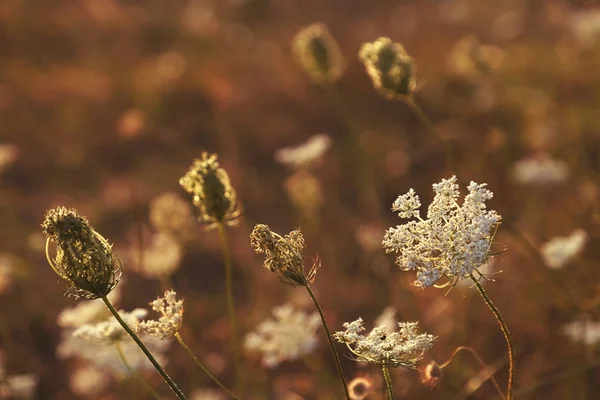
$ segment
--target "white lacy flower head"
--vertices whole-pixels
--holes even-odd
[[[316,348],[318,341],[316,333],[320,325],[320,318],[317,312],[308,314],[301,310],[296,310],[292,304],[286,304],[273,309],[274,319],[268,319],[258,325],[255,330],[246,335],[244,346],[247,351],[262,354],[262,362],[265,367],[274,368],[284,361],[293,361],[311,352]]]
[[[281,164],[285,165],[293,169],[298,169],[309,168],[318,163],[332,144],[331,138],[325,134],[313,135],[304,143],[296,147],[288,147],[280,149],[275,153],[275,160]]]
[[[392,367],[414,368],[415,363],[421,359],[424,353],[432,347],[436,337],[426,333],[421,334],[417,333],[418,322],[404,322],[398,323],[399,331],[395,332],[388,332],[385,325],[377,326],[365,337],[359,333],[365,330],[362,317],[354,321],[344,323],[345,331],[338,331],[333,336],[337,341],[346,345],[354,355],[357,361]]]
[[[79,367],[69,375],[69,387],[72,392],[77,395],[85,398],[96,397],[106,389],[110,383],[110,376],[100,369],[91,365],[85,365]]]
[[[167,233],[176,237],[185,237],[193,227],[195,223],[195,219],[192,211],[187,201],[177,194],[172,192],[165,192],[155,198],[150,202],[149,209],[149,218],[152,225],[158,232]]]
[[[587,241],[588,236],[585,231],[578,229],[567,236],[561,236],[553,238],[541,246],[540,252],[547,266],[552,269],[561,269],[571,260],[581,253]]]
[[[102,322],[91,324],[86,324],[80,327],[73,332],[73,337],[80,337],[86,340],[109,345],[122,340],[129,338],[129,334],[125,331],[116,318],[112,317]],[[139,308],[132,311],[133,312],[128,312],[121,310],[119,313],[123,320],[135,331],[136,326],[147,314],[147,310]]]
[[[144,249],[140,258],[140,250],[136,247],[132,247],[130,256],[134,262],[137,272],[146,277],[159,279],[170,276],[179,268],[183,255],[183,248],[179,241],[169,234],[163,233],[157,233],[152,236],[151,241],[148,247]],[[138,260],[142,259],[142,265],[140,266]]]
[[[175,291],[171,290],[166,292],[163,298],[159,298],[150,303],[153,310],[161,314],[160,320],[147,320],[137,324],[138,331],[164,340],[173,336],[181,327],[183,320],[183,300],[177,300]]]
[[[557,184],[565,181],[569,176],[569,168],[566,162],[560,160],[552,159],[549,155],[533,156],[519,161],[514,164],[512,173],[514,180],[518,183],[523,184],[540,185],[538,186]]]
[[[101,299],[95,299],[93,300],[81,301],[74,307],[64,309],[57,317],[58,325],[64,328],[77,328],[83,325],[103,321],[110,317],[112,315]],[[118,286],[108,294],[108,298],[113,304],[119,301],[121,286]]]
[[[414,284],[420,287],[429,287],[434,285],[443,277],[455,282],[461,279],[469,278],[488,258],[494,230],[501,221],[500,215],[493,210],[487,211],[485,202],[493,197],[493,193],[485,188],[486,184],[470,183],[462,205],[458,205],[459,189],[454,176],[432,186],[436,194],[428,210],[427,219],[421,218],[419,210],[421,204],[418,196],[412,188],[407,194],[399,196],[393,204],[392,210],[397,211],[401,218],[417,218],[402,225],[390,228],[386,233],[382,244],[388,253],[392,252],[397,253],[396,264],[404,271],[417,270],[417,279]]]
[[[588,316],[581,316],[564,325],[561,330],[563,334],[567,336],[571,340],[588,346],[592,346],[600,343],[600,322],[590,320]]]

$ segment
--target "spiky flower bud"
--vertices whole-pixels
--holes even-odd
[[[122,265],[112,251],[112,247],[107,240],[92,228],[86,218],[80,215],[74,209],[68,210],[64,207],[58,207],[47,211],[42,225],[43,231],[47,238],[46,245],[46,254],[49,264],[58,275],[68,282],[67,294],[88,299],[94,299],[104,297],[117,285],[122,273]],[[49,248],[50,241],[56,243],[57,247],[55,258],[50,257]]]
[[[261,224],[257,224],[250,236],[251,240],[251,245],[254,249],[256,253],[264,253],[266,257],[264,264],[270,271],[275,272],[281,281],[287,284],[294,286],[298,285],[307,286],[313,282],[320,263],[316,260],[308,273],[305,272],[303,260],[302,251],[305,246],[304,238],[300,230],[295,230],[291,232],[283,237],[276,233],[271,231],[267,225]]]
[[[315,83],[329,83],[337,81],[341,77],[343,70],[343,59],[341,52],[337,43],[328,30],[326,26],[320,23],[315,23],[300,30],[295,37],[293,43],[293,50],[301,66]]]
[[[388,99],[396,99],[412,95],[416,88],[416,81],[414,77],[414,62],[401,44],[393,42],[388,38],[382,37],[371,43],[364,43],[361,48],[359,53],[359,57],[364,64],[367,72],[371,78],[374,86],[377,89]]]
[[[200,221],[208,224],[212,227],[222,223],[226,223],[232,225],[236,223],[238,218],[241,213],[235,191],[231,185],[227,172],[219,166],[216,154],[210,154],[203,152],[201,158],[195,160],[187,173],[178,181],[185,191],[193,195],[193,203],[199,209],[200,215]]]

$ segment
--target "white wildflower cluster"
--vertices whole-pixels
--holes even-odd
[[[128,334],[115,318],[110,318],[105,321],[93,324],[86,324],[80,327],[73,332],[73,337],[80,337],[86,340],[109,345],[127,338],[130,336]],[[128,312],[121,310],[119,313],[124,321],[132,328],[136,326],[147,314],[147,310],[139,308],[132,311],[133,312]]]
[[[0,352],[0,399],[32,399],[36,390],[39,378],[32,374],[8,375],[6,373],[3,364],[3,356]]]
[[[541,186],[562,183],[569,177],[569,168],[567,163],[563,161],[554,159],[547,155],[524,158],[514,164],[512,173],[515,181],[521,184],[528,184]]]
[[[173,336],[181,327],[183,320],[183,300],[176,300],[176,292],[171,290],[166,292],[163,298],[159,298],[150,303],[152,309],[162,315],[158,320],[149,320],[137,323],[137,331],[165,340]]]
[[[587,241],[588,237],[585,231],[578,229],[567,236],[561,236],[553,238],[541,246],[540,251],[546,265],[552,269],[561,269],[571,260],[581,253]]]
[[[173,236],[163,233],[157,233],[152,236],[149,246],[143,249],[140,255],[140,248],[134,247],[131,249],[130,256],[137,270],[143,277],[159,279],[170,276],[179,268],[183,255],[183,246]],[[142,261],[141,266],[138,260]]]
[[[312,167],[319,162],[332,143],[332,139],[326,134],[313,135],[304,143],[296,147],[288,147],[280,149],[275,153],[275,160],[281,164],[289,167],[293,169],[303,169]]]
[[[600,343],[600,322],[596,321],[591,321],[588,316],[581,316],[564,325],[561,330],[564,335],[574,342],[581,343],[587,346],[592,346]]]
[[[262,362],[264,366],[271,368],[277,367],[281,362],[295,360],[311,352],[316,348],[317,342],[316,332],[320,325],[320,319],[318,313],[308,314],[300,310],[296,310],[292,304],[286,304],[273,309],[274,319],[268,319],[257,326],[254,331],[247,334],[244,345],[247,351],[262,354]]]
[[[467,278],[487,260],[492,238],[492,231],[502,219],[494,210],[487,211],[485,202],[493,197],[493,193],[485,188],[486,184],[471,182],[468,188],[469,193],[465,196],[462,206],[458,204],[459,190],[455,176],[433,185],[436,195],[428,209],[427,220],[420,217],[419,208],[421,204],[418,197],[412,189],[406,194],[399,197],[393,204],[392,210],[397,211],[401,218],[417,218],[402,225],[390,228],[386,233],[382,243],[387,252],[397,253],[396,263],[404,271],[417,270],[417,279],[414,284],[420,287],[429,287],[435,285],[442,276],[454,281]]]
[[[91,301],[80,302],[74,307],[64,309],[58,316],[58,325],[63,328],[77,328],[86,324],[104,321],[112,315],[101,299],[89,300]],[[120,298],[120,286],[118,286],[107,296],[112,303],[118,302]]]
[[[178,238],[185,237],[193,228],[195,223],[195,219],[192,211],[187,201],[177,194],[172,192],[165,192],[153,199],[149,205],[149,219],[151,224],[156,231],[172,235]]]
[[[376,326],[366,337],[359,333],[365,330],[362,318],[358,318],[356,321],[344,323],[345,331],[338,331],[332,336],[339,342],[345,344],[356,357],[356,361],[369,363],[391,367],[398,367],[413,368],[416,362],[422,358],[423,354],[431,348],[436,337],[426,333],[421,334],[417,333],[418,322],[404,322],[398,323],[399,331],[395,332],[388,332],[386,325]]]

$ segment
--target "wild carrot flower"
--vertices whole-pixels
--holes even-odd
[[[539,186],[554,185],[564,182],[569,176],[569,167],[567,163],[561,160],[553,159],[548,155],[544,154],[537,156],[532,156],[523,159],[515,163],[512,170],[513,179],[519,184],[523,184]]]
[[[279,149],[275,154],[275,160],[281,164],[289,167],[295,170],[305,169],[309,169],[319,163],[327,150],[331,147],[332,139],[326,134],[313,135],[304,143],[295,147],[287,147]]]
[[[43,231],[47,238],[46,243],[46,254],[49,264],[59,276],[68,282],[67,294],[88,299],[95,299],[104,297],[116,286],[121,277],[122,267],[120,262],[112,252],[112,247],[105,238],[95,231],[89,224],[86,218],[81,216],[74,210],[68,210],[62,206],[48,211],[42,224]],[[49,245],[51,241],[57,244],[56,256],[52,258],[49,253]]]
[[[362,45],[358,56],[362,60],[375,88],[388,99],[396,99],[411,96],[416,88],[416,81],[414,77],[414,62],[401,44],[393,42],[388,38],[382,37],[371,43],[366,43]]]
[[[583,315],[566,324],[561,328],[561,332],[573,342],[581,343],[587,346],[593,346],[600,343],[600,322],[590,320],[590,316]]]
[[[149,205],[149,219],[151,224],[155,230],[161,233],[170,235],[177,238],[185,238],[193,228],[194,224],[194,219],[193,214],[188,202],[175,193],[169,192],[165,192],[154,198]]]
[[[313,282],[319,265],[318,261],[314,262],[312,267],[307,274],[304,269],[304,264],[302,252],[305,246],[305,242],[302,234],[300,230],[295,230],[291,232],[283,237],[276,233],[271,231],[267,225],[261,224],[257,224],[250,236],[251,240],[251,245],[257,254],[261,253],[265,254],[265,267],[276,274],[282,282],[294,286],[299,285],[306,286]]]
[[[417,333],[417,322],[406,322],[398,323],[399,331],[395,332],[387,332],[386,326],[376,326],[366,337],[359,333],[365,330],[362,317],[354,321],[344,323],[345,331],[338,331],[333,336],[338,342],[346,344],[358,362],[364,362],[389,367],[395,367],[414,368],[415,363],[421,359],[424,353],[432,347],[435,339],[434,335]]]
[[[412,189],[406,194],[399,196],[392,206],[392,210],[398,212],[401,218],[417,218],[403,225],[390,228],[386,233],[382,243],[387,252],[397,253],[396,264],[404,271],[417,270],[417,279],[414,284],[420,287],[434,286],[443,277],[455,281],[470,277],[488,258],[494,228],[501,222],[501,216],[492,210],[487,212],[485,202],[493,197],[493,193],[485,188],[486,184],[471,182],[468,188],[469,193],[465,197],[462,205],[458,205],[459,189],[454,176],[432,186],[436,194],[427,212],[427,219],[421,218],[419,209],[421,205],[418,195]]]
[[[231,184],[227,172],[219,166],[216,154],[209,155],[207,152],[203,152],[201,158],[195,160],[187,173],[178,181],[185,191],[193,195],[193,203],[198,208],[200,215],[200,221],[206,223],[211,227],[224,223],[232,225],[236,223],[241,211],[237,200],[236,193]]]
[[[341,52],[337,43],[330,33],[325,25],[319,23],[315,23],[300,30],[294,38],[293,49],[295,55],[299,63],[309,76],[316,83],[329,83],[337,81],[341,77],[343,70],[343,59]]]
[[[143,259],[143,263],[136,265],[135,270],[143,276],[150,278],[160,279],[171,276],[179,267],[184,254],[182,244],[169,234],[165,233],[157,233],[151,236],[149,245],[142,250],[137,246],[132,247],[130,251],[130,259],[135,260]]]
[[[32,374],[11,375],[7,375],[3,363],[3,354],[0,352],[0,399],[21,399],[25,400],[33,398],[36,390],[39,378]]]
[[[273,309],[274,319],[267,319],[256,327],[254,331],[247,334],[245,341],[245,347],[247,351],[262,354],[262,364],[272,369],[284,361],[293,361],[313,351],[318,343],[316,333],[321,323],[318,312],[308,314],[301,310],[296,310],[292,304],[286,304]]]
[[[157,299],[150,303],[153,310],[161,314],[160,320],[146,320],[137,324],[137,328],[140,332],[163,339],[171,338],[181,327],[183,320],[183,300],[177,300],[175,291],[172,290],[165,292],[164,297]]]
[[[542,257],[547,266],[552,269],[561,269],[570,261],[578,255],[583,249],[588,238],[586,232],[580,229],[577,229],[567,236],[561,236],[553,238],[541,246],[540,251]]]

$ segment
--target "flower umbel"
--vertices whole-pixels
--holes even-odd
[[[43,231],[47,238],[46,243],[46,254],[48,262],[55,272],[69,284],[67,294],[88,299],[94,299],[104,297],[116,286],[120,279],[122,271],[122,265],[112,251],[112,247],[105,238],[95,231],[89,224],[86,218],[81,216],[74,210],[68,210],[62,207],[47,211],[42,225]],[[49,248],[50,242],[55,242],[57,246],[55,258],[50,257]]]
[[[230,225],[234,225],[241,213],[235,190],[232,188],[227,172],[219,166],[216,154],[209,155],[207,152],[203,152],[201,158],[195,160],[187,173],[178,181],[185,191],[193,195],[193,203],[199,209],[200,215],[200,221],[209,224],[209,228],[215,226],[221,223],[226,223]]]
[[[468,278],[489,258],[489,251],[493,235],[492,230],[501,222],[501,216],[493,210],[487,211],[485,201],[492,198],[493,193],[485,188],[486,184],[471,182],[468,188],[469,194],[465,196],[462,206],[457,203],[459,192],[455,176],[432,186],[436,194],[428,210],[427,219],[421,218],[419,211],[420,203],[419,199],[412,189],[406,194],[401,196],[394,202],[392,210],[398,211],[401,218],[418,218],[405,224],[390,228],[386,233],[382,244],[388,253],[397,252],[396,263],[403,271],[417,270],[416,286],[425,287],[434,286],[443,276],[453,283],[461,279]]]
[[[151,320],[143,321],[137,324],[137,329],[141,332],[163,339],[167,339],[173,336],[181,327],[183,320],[183,300],[176,300],[176,292],[172,290],[165,292],[164,297],[157,299],[150,303],[152,309],[163,315],[157,320]]]
[[[270,271],[275,272],[281,281],[294,286],[299,285],[306,286],[310,284],[314,281],[320,263],[317,259],[307,274],[304,269],[302,251],[305,246],[305,242],[302,234],[300,230],[295,230],[291,232],[283,237],[276,233],[271,231],[267,225],[261,224],[257,224],[250,236],[251,240],[251,245],[257,253],[265,253],[265,260],[264,264]]]
[[[318,313],[308,314],[300,310],[296,310],[290,303],[273,309],[274,319],[268,319],[258,325],[254,331],[247,334],[245,341],[245,347],[248,351],[262,353],[262,363],[267,367],[275,367],[283,361],[291,361],[311,352],[316,346],[318,341],[316,335],[321,322]]]
[[[412,95],[416,88],[416,81],[414,77],[414,63],[412,57],[410,57],[401,44],[393,42],[388,38],[382,37],[371,43],[364,43],[361,48],[358,56],[362,60],[375,88],[381,92],[387,99],[396,99]]]
[[[415,363],[421,359],[424,353],[432,347],[435,337],[427,333],[421,334],[416,333],[418,322],[408,322],[398,323],[399,331],[388,333],[385,326],[376,326],[366,337],[359,333],[365,330],[362,318],[358,318],[356,321],[344,323],[345,331],[338,331],[332,336],[339,342],[345,344],[356,357],[356,361],[370,363],[388,367],[395,367],[414,368]]]
[[[293,46],[293,50],[298,61],[313,81],[317,83],[335,82],[341,77],[343,70],[343,59],[338,44],[332,36],[325,25],[319,23],[315,23],[300,30],[294,39]]]

